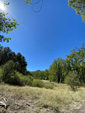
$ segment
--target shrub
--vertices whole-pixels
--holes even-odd
[[[11,76],[14,74],[14,62],[11,60],[10,60],[4,65],[3,66],[3,80],[4,82],[8,81],[8,80],[10,77]]]
[[[43,82],[42,81],[38,79],[34,79],[32,83],[32,86],[37,87],[43,87]]]
[[[50,83],[44,83],[44,87],[48,89],[53,89],[54,87],[54,85]]]
[[[7,80],[5,82],[10,84],[13,85],[25,86],[26,85],[32,86],[32,84],[33,78],[29,76],[24,76],[20,73],[16,71],[14,71],[13,75],[11,72],[9,79],[5,79]]]
[[[80,83],[78,77],[76,69],[75,71],[71,71],[69,72],[67,77],[65,79],[65,83],[69,85],[73,91],[77,90],[78,87]]]
[[[14,71],[14,73],[10,75],[9,80],[8,78],[8,83],[14,85],[21,85],[22,87],[22,79],[23,75],[20,73],[16,71]]]
[[[22,84],[23,86],[27,85],[32,86],[33,77],[29,76],[23,76],[22,79]]]
[[[33,77],[29,76],[25,76],[15,70],[15,63],[11,60],[9,60],[5,65],[4,64],[2,69],[0,69],[0,82],[4,81],[6,83],[13,85],[20,85],[21,86],[28,85],[32,86]]]

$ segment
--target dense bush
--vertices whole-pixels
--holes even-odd
[[[25,86],[26,85],[32,86],[32,84],[33,78],[29,76],[24,76],[20,73],[16,71],[13,72],[15,73],[11,73],[9,78],[4,81],[7,83],[13,85]]]
[[[34,81],[32,76],[25,76],[15,70],[15,63],[11,60],[10,60],[4,65],[3,65],[2,69],[0,71],[1,75],[0,73],[0,81],[4,81],[4,82],[12,85],[16,85],[25,86],[26,85],[39,87],[43,87],[43,82],[39,80],[35,80],[34,78]]]
[[[76,69],[75,71],[69,71],[68,75],[65,79],[65,83],[69,85],[70,86],[72,90],[76,90],[77,88],[77,86],[78,88],[80,84],[78,76]]]
[[[32,86],[33,78],[34,77],[28,76],[23,76],[21,81],[22,81],[21,83],[23,86],[27,85]]]
[[[4,65],[3,66],[2,70],[3,68],[3,80],[4,82],[8,82],[11,76],[13,76],[15,74],[14,69],[15,64],[14,63],[12,60],[10,60]]]
[[[14,71],[14,73],[10,75],[9,79],[8,79],[7,83],[14,85],[18,85],[23,86],[22,81],[23,79],[23,75],[20,73],[16,71]]]
[[[44,85],[42,81],[38,79],[34,79],[32,83],[32,86],[37,87],[43,87],[43,85]]]

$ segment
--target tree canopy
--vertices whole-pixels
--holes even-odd
[[[1,32],[4,33],[9,34],[10,31],[13,31],[14,28],[17,29],[17,25],[21,24],[15,21],[17,20],[13,18],[11,19],[7,18],[6,15],[8,15],[8,13],[4,13],[1,9],[0,11],[0,34]],[[13,38],[9,38],[2,36],[4,35],[0,35],[0,42],[4,41],[5,43],[5,41],[8,42],[10,42],[8,41],[12,39]],[[8,2],[9,3],[4,2],[4,4],[5,6],[11,4]]]
[[[82,18],[83,22],[85,22],[85,0],[68,0],[68,4],[70,8],[71,6],[76,12],[76,14],[80,14]]]

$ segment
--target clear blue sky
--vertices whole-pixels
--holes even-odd
[[[9,35],[4,34],[5,36],[10,37],[13,39],[8,43],[2,42],[4,43],[0,43],[3,47],[10,47],[10,49],[16,53],[20,52],[25,58],[28,64],[27,66],[27,70],[31,71],[40,70],[44,70],[49,68],[53,61],[59,57],[64,58],[72,52],[70,51],[76,47],[80,48],[83,46],[81,45],[85,43],[85,24],[82,20],[80,15],[76,15],[75,10],[70,7],[68,7],[68,0],[43,0],[43,5],[42,10],[38,13],[33,12],[30,5],[24,3],[24,0],[5,0],[10,2],[10,6],[6,6],[6,12],[10,13],[9,14],[8,17],[10,18],[12,17],[16,19],[20,24],[21,25],[17,26],[17,30],[14,30],[9,33]],[[34,5],[34,10],[39,10],[39,9],[41,5],[40,3],[35,6]],[[33,0],[36,1],[38,0]]]

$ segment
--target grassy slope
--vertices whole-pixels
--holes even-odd
[[[66,109],[70,109],[68,110],[72,109],[79,108],[81,104],[79,103],[84,100],[85,100],[85,89],[84,87],[78,88],[79,89],[75,92],[72,91],[68,85],[64,84],[58,84],[56,83],[54,88],[52,89],[39,88],[35,87],[28,87],[30,86],[21,87],[17,86],[3,85],[4,84],[0,85],[0,95],[5,95],[3,96],[7,97],[11,96],[11,98],[15,97],[17,94],[17,97],[22,99],[23,98],[29,98],[30,100],[34,100],[34,103],[32,103],[38,106],[45,107],[57,108],[55,107],[57,107],[61,110]]]

